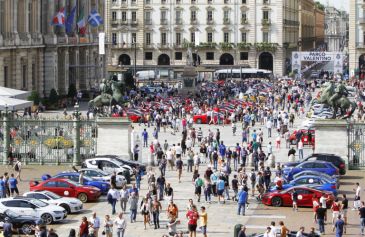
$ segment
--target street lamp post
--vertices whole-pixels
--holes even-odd
[[[137,50],[137,46],[136,39],[134,38],[132,43],[134,47],[134,71],[133,76],[135,82],[136,79],[136,62]]]
[[[72,162],[74,166],[79,165],[80,165],[81,161],[80,163],[80,117],[81,113],[79,111],[79,105],[76,101],[74,108],[75,109],[73,113],[74,117],[73,123],[74,131],[74,139],[73,137],[74,143],[73,162]]]
[[[10,149],[10,130],[9,117],[8,106],[6,103],[5,107],[5,111],[3,113],[3,119],[4,137],[4,144],[3,161],[3,165],[7,165],[8,163],[8,157]]]

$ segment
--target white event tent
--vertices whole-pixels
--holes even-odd
[[[8,112],[9,111],[21,110],[32,106],[33,102],[32,101],[28,101],[26,100],[27,98],[30,94],[30,92],[9,88],[4,87],[0,87],[0,110],[3,111],[7,108]]]

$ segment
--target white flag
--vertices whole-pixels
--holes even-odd
[[[105,34],[104,32],[100,32],[99,35],[99,53],[100,55],[104,55],[105,53]]]
[[[196,31],[195,34],[195,46],[199,46],[200,42],[200,36],[199,31]]]

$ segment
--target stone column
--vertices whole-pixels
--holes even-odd
[[[4,69],[3,71],[4,65],[4,61],[3,57],[0,56],[0,86],[5,86],[4,75]]]
[[[22,89],[22,59],[21,61],[22,55],[15,51],[13,59],[15,59],[15,62],[12,62],[15,69],[16,70],[13,70],[12,86],[15,86],[16,89]]]
[[[73,162],[72,162],[74,166],[79,165],[80,165],[81,162],[80,157],[80,115],[78,110],[77,108],[75,112],[75,117],[73,121],[74,130],[73,134],[74,136],[73,141],[74,145],[73,158]]]
[[[50,21],[52,20],[55,15],[55,1],[53,0],[48,0],[48,6],[46,11],[47,13],[47,20]],[[51,22],[47,24],[47,34],[49,35],[53,35],[54,33],[54,26],[50,24]]]

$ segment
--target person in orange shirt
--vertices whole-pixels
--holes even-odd
[[[286,237],[289,232],[289,229],[285,226],[283,221],[281,221],[279,222],[280,230],[281,230],[280,232],[281,236],[280,234],[281,237]]]

